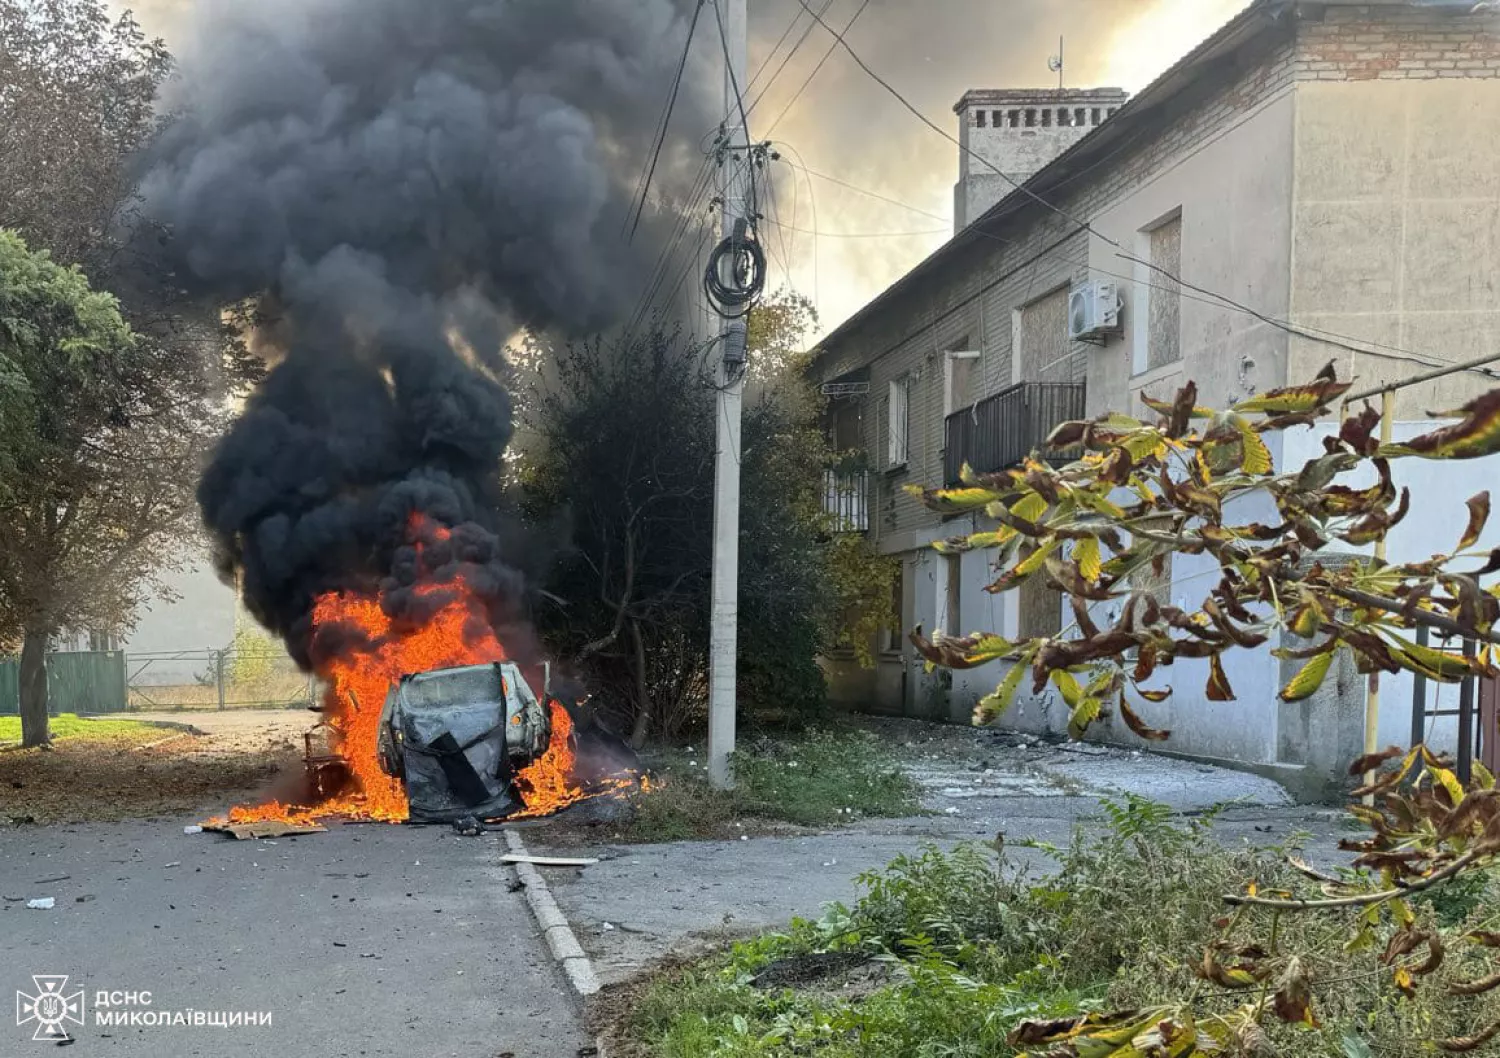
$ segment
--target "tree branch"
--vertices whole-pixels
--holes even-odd
[[[1439,629],[1461,638],[1474,639],[1500,645],[1500,636],[1493,632],[1482,632],[1471,626],[1463,624],[1449,617],[1419,608],[1409,615],[1405,613],[1405,605],[1402,601],[1372,594],[1355,589],[1330,585],[1326,588],[1330,593],[1353,603],[1394,613],[1399,613],[1416,623]]]
[[[1495,850],[1482,847],[1470,851],[1435,873],[1408,886],[1346,897],[1317,900],[1278,899],[1235,895],[1227,895],[1222,899],[1230,906],[1244,906],[1293,911],[1320,910],[1365,906],[1424,891],[1450,879],[1477,863],[1493,856]]]

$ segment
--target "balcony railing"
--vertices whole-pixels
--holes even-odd
[[[962,466],[966,463],[979,473],[995,472],[1017,465],[1038,448],[1060,423],[1085,418],[1086,391],[1084,383],[1020,383],[947,417],[945,424],[945,480],[950,485],[958,483]]]
[[[868,499],[869,473],[865,471],[846,471],[826,470],[824,476],[824,510],[833,518],[835,532],[866,532],[869,527],[869,506]]]

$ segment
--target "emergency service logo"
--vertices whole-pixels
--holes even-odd
[[[68,975],[32,975],[37,994],[29,994],[23,990],[16,990],[17,1025],[23,1027],[35,1022],[36,1028],[32,1040],[38,1042],[55,1042],[71,1039],[66,1027],[70,1023],[80,1026],[84,1025],[84,992],[79,990],[70,994],[66,992]]]

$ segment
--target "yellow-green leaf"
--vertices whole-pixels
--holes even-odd
[[[1014,652],[1015,648],[1011,642],[997,635],[991,634],[982,634],[965,652],[965,660],[977,665],[1008,656]]]
[[[1052,539],[1036,549],[1024,560],[1016,566],[1014,572],[1016,576],[1024,578],[1034,573],[1044,565],[1047,557],[1059,547],[1059,540]]]
[[[1310,599],[1299,607],[1294,613],[1290,622],[1290,628],[1296,634],[1304,638],[1311,638],[1318,630],[1322,623],[1323,615],[1320,605],[1314,600]]]
[[[1461,409],[1464,417],[1460,422],[1389,447],[1403,454],[1412,453],[1424,458],[1441,459],[1464,459],[1480,457],[1500,451],[1500,388],[1480,396]],[[1382,446],[1381,454],[1385,454],[1386,446]]]
[[[1016,517],[1034,523],[1040,520],[1046,512],[1049,506],[1048,501],[1038,493],[1033,492],[1023,497],[1010,507],[1010,513]]]
[[[1065,670],[1059,669],[1051,672],[1050,679],[1057,688],[1068,706],[1074,708],[1078,706],[1083,696],[1083,690],[1074,676]]]
[[[1088,727],[1098,719],[1102,710],[1102,701],[1095,697],[1085,697],[1080,700],[1071,713],[1069,723],[1069,734],[1076,739],[1081,739],[1087,731]]]
[[[1102,559],[1100,545],[1097,538],[1089,537],[1075,543],[1073,551],[1073,558],[1078,567],[1080,574],[1091,584],[1098,582],[1102,574]]]
[[[905,485],[904,490],[935,512],[942,514],[957,514],[982,509],[999,499],[1000,494],[992,490],[981,488],[927,489],[917,485]]]
[[[1330,377],[1319,379],[1311,384],[1276,389],[1260,394],[1234,405],[1233,411],[1243,413],[1262,413],[1276,415],[1312,412],[1327,405],[1349,389],[1352,383],[1341,383]]]
[[[1013,665],[994,693],[983,698],[976,707],[973,718],[975,726],[985,726],[992,723],[1005,713],[1012,705],[1021,682],[1027,670],[1027,666],[1019,662]]]
[[[1448,793],[1456,805],[1465,798],[1465,789],[1454,772],[1447,769],[1438,767],[1429,767],[1428,771],[1437,783],[1441,784]]]
[[[1303,700],[1315,693],[1322,684],[1331,666],[1334,656],[1334,650],[1329,650],[1310,659],[1294,677],[1282,689],[1279,696],[1285,701],[1291,702]]]
[[[1476,660],[1455,652],[1449,652],[1421,645],[1392,636],[1391,645],[1393,654],[1402,667],[1440,681],[1456,681],[1472,673],[1476,667]]]
[[[1269,449],[1260,436],[1247,421],[1236,416],[1233,421],[1239,430],[1243,444],[1244,456],[1241,468],[1244,473],[1258,476],[1272,473],[1274,467],[1274,462]]]

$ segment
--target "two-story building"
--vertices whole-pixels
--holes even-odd
[[[986,553],[942,557],[929,544],[983,527],[983,519],[942,519],[922,508],[902,486],[953,483],[965,461],[986,472],[1017,464],[1061,421],[1120,410],[1144,415],[1140,395],[1168,396],[1193,379],[1204,402],[1220,405],[1315,375],[1330,359],[1366,388],[1484,353],[1500,339],[1500,28],[1500,14],[1445,0],[1258,0],[1128,102],[1120,91],[970,91],[956,106],[964,146],[954,237],[823,341],[811,370],[829,398],[829,429],[837,447],[867,452],[869,471],[830,483],[830,496],[860,506],[843,520],[901,563],[900,626],[886,634],[874,672],[835,656],[827,666],[836,699],[891,713],[961,720],[1004,673],[998,668],[926,675],[903,634],[915,625],[964,632],[988,628],[1016,638],[1060,630],[1062,600],[1037,582],[998,597],[982,590],[995,579]],[[1286,704],[1275,697],[1286,673],[1268,649],[1241,652],[1228,663],[1237,702],[1208,702],[1202,663],[1182,662],[1172,674],[1173,695],[1150,720],[1175,732],[1169,750],[1257,766],[1293,781],[1336,773],[1364,744],[1364,677],[1340,670],[1314,702]],[[1393,559],[1449,548],[1465,497],[1487,486],[1485,465],[1402,467],[1414,494],[1413,513],[1389,540]],[[1424,429],[1431,409],[1454,408],[1500,378],[1471,371],[1399,391],[1396,435]],[[1177,555],[1157,590],[1188,606],[1202,598],[1208,573],[1200,560]],[[1380,742],[1406,742],[1411,728],[1411,681],[1387,679]],[[1022,701],[1002,723],[1024,730],[1060,732],[1067,710],[1046,694]],[[1317,427],[1276,439],[1279,464],[1298,464],[1320,445]],[[1451,716],[1435,716],[1429,728],[1436,744],[1454,739]],[[1451,712],[1452,692],[1427,690],[1429,712]],[[1123,725],[1104,725],[1099,736],[1133,744]]]

